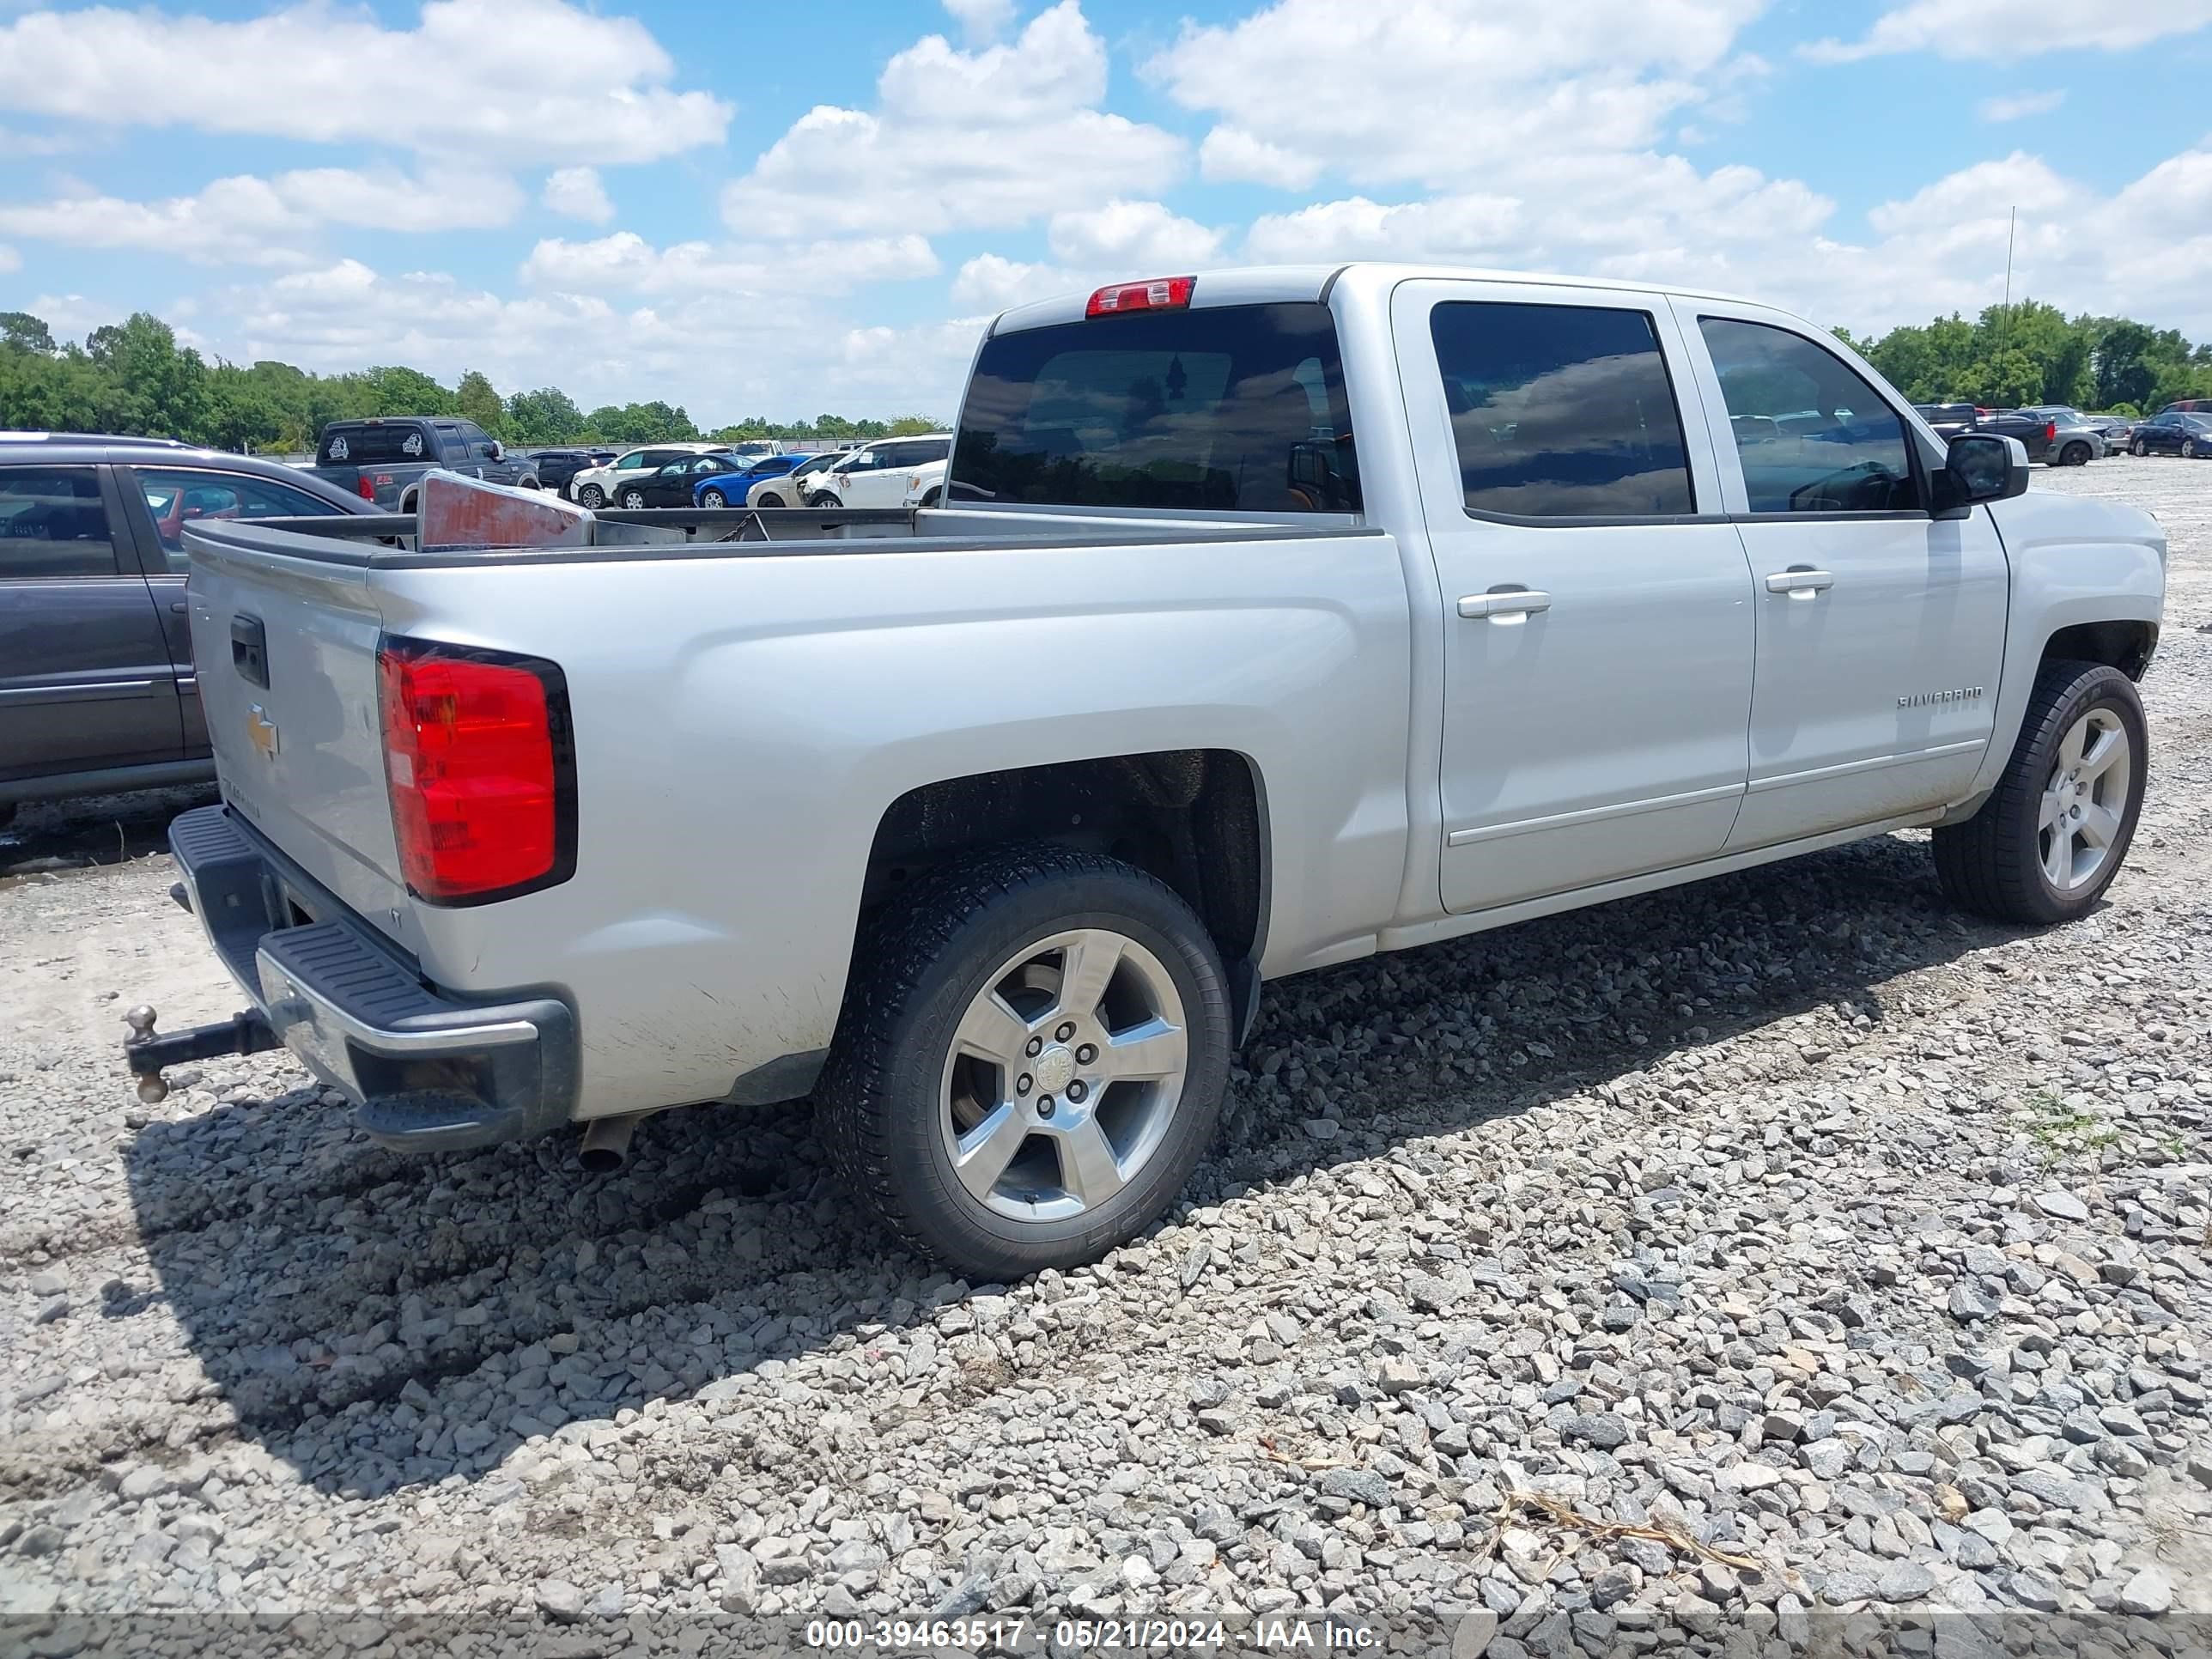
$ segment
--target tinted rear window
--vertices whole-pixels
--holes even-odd
[[[1485,301],[1439,304],[1431,324],[1469,513],[1523,518],[1679,515],[1694,510],[1680,420],[1653,321],[1640,310]]]
[[[1307,302],[1127,314],[999,335],[984,345],[969,392],[953,454],[955,498],[1020,503],[1282,513],[1349,511],[1359,507],[1358,476],[1335,327],[1326,307]]]
[[[407,423],[382,423],[373,425],[334,425],[325,429],[318,453],[318,463],[325,465],[434,465],[441,459],[423,427]]]

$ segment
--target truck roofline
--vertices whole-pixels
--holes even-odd
[[[1273,302],[1325,301],[1340,280],[1351,276],[1389,287],[1401,281],[1437,278],[1507,284],[1580,288],[1598,291],[1675,295],[1777,309],[1765,302],[1717,290],[1644,282],[1482,267],[1379,261],[1354,261],[1327,264],[1294,264],[1229,267],[1199,270],[1190,305],[1194,309]],[[1009,309],[995,317],[986,337],[1083,320],[1091,289],[1055,295]],[[1155,273],[1138,273],[1130,274],[1131,282]]]

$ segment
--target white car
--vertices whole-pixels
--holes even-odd
[[[727,452],[726,447],[711,442],[679,441],[635,447],[620,455],[611,465],[580,470],[571,478],[565,494],[582,505],[595,508],[617,498],[617,487],[624,482],[638,482],[667,463],[696,454]]]
[[[772,508],[805,506],[825,472],[847,460],[854,452],[830,451],[811,457],[790,473],[766,478],[750,487],[744,504],[751,508]]]
[[[910,471],[906,478],[901,505],[911,507],[935,507],[941,504],[949,467],[948,459],[924,463]]]
[[[902,503],[909,476],[921,465],[945,462],[950,455],[951,434],[940,434],[908,438],[878,440],[864,447],[833,471],[809,495],[808,504],[817,504],[824,495],[833,497],[837,505],[848,507],[896,507]]]

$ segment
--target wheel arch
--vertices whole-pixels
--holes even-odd
[[[917,876],[955,857],[992,845],[1018,842],[1045,842],[1085,848],[1121,859],[1156,876],[1190,903],[1207,928],[1243,1001],[1243,978],[1256,990],[1256,965],[1265,947],[1273,875],[1264,781],[1258,763],[1243,752],[1224,749],[1183,749],[1110,756],[996,770],[938,781],[907,791],[884,809],[872,837],[860,895],[864,919]]]
[[[2077,623],[2057,629],[2045,639],[2039,661],[2074,660],[2094,662],[2118,668],[2133,680],[2141,680],[2156,651],[2160,632],[2159,623],[2148,620],[2114,618]]]

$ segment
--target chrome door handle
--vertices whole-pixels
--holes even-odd
[[[1825,570],[1799,567],[1766,575],[1764,581],[1769,593],[1787,595],[1791,598],[1809,599],[1832,586],[1834,581],[1832,574]]]
[[[1513,589],[1464,596],[1459,599],[1457,607],[1460,617],[1466,619],[1494,618],[1521,618],[1549,610],[1553,599],[1547,592],[1527,589]]]

